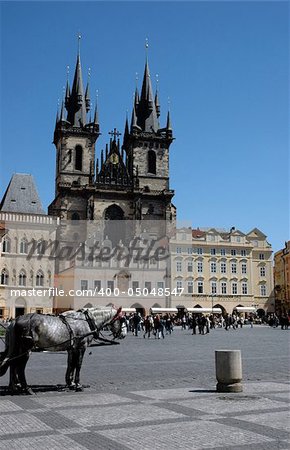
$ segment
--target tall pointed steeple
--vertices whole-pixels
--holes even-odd
[[[79,45],[76,65],[73,84],[67,107],[68,115],[68,121],[72,126],[79,127],[83,127],[86,123],[86,99],[84,93],[81,64],[80,57],[80,45]],[[80,36],[78,36],[79,41],[80,43]]]
[[[146,60],[143,79],[141,94],[136,110],[137,120],[137,124],[143,131],[148,132],[157,132],[159,127],[157,113],[153,93],[148,60],[148,56],[146,54]],[[146,42],[146,48],[149,46]]]

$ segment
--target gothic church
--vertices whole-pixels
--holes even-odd
[[[49,215],[57,216],[64,220],[132,220],[143,221],[144,219],[161,220],[171,224],[175,223],[176,211],[172,201],[175,192],[169,188],[169,149],[173,139],[170,115],[168,111],[166,127],[161,128],[159,124],[160,110],[159,98],[157,89],[154,97],[150,76],[148,58],[146,60],[141,94],[136,87],[130,127],[127,117],[122,143],[120,143],[120,133],[114,128],[109,142],[97,159],[95,146],[100,133],[97,105],[96,105],[92,121],[87,119],[91,106],[89,82],[84,90],[80,56],[78,52],[72,88],[67,80],[65,98],[62,104],[60,114],[57,114],[54,136],[56,152],[55,198],[48,208]]]

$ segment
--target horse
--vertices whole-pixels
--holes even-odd
[[[0,376],[4,375],[10,366],[10,377],[9,390],[13,393],[23,392],[27,394],[34,394],[27,384],[25,374],[25,368],[32,350],[39,351],[51,351],[56,352],[66,350],[68,354],[66,375],[65,376],[66,385],[70,390],[83,391],[80,381],[80,372],[85,351],[94,338],[97,339],[101,330],[106,326],[111,332],[114,338],[123,339],[127,333],[126,324],[120,307],[117,311],[114,307],[99,307],[85,308],[75,311],[67,311],[57,316],[33,313],[25,314],[12,321],[6,330],[4,352],[0,353]]]

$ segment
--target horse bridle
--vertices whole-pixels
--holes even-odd
[[[94,320],[88,309],[83,309],[82,312],[84,313],[85,317],[90,329],[90,333],[86,334],[86,336],[91,335],[92,335],[94,339],[100,339],[99,334],[102,328],[103,327],[97,328],[95,324]],[[115,339],[120,339],[122,335],[122,324],[123,318],[121,315],[121,309],[120,307],[117,311],[117,312],[110,322],[105,325],[109,327],[113,326],[113,325],[116,320],[120,320],[120,328],[115,334],[112,330],[112,333]]]

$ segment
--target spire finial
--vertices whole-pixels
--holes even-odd
[[[80,55],[80,46],[81,36],[82,38],[80,31],[78,33],[77,39],[78,37],[78,55]]]
[[[68,64],[66,68],[67,69],[66,73],[67,77],[67,82],[69,79],[69,75],[70,67]]]
[[[148,62],[148,54],[149,42],[148,37],[146,37],[145,42],[145,46],[146,58],[146,62]]]
[[[167,100],[168,104],[168,110],[170,113],[170,109],[171,101],[169,96]]]

